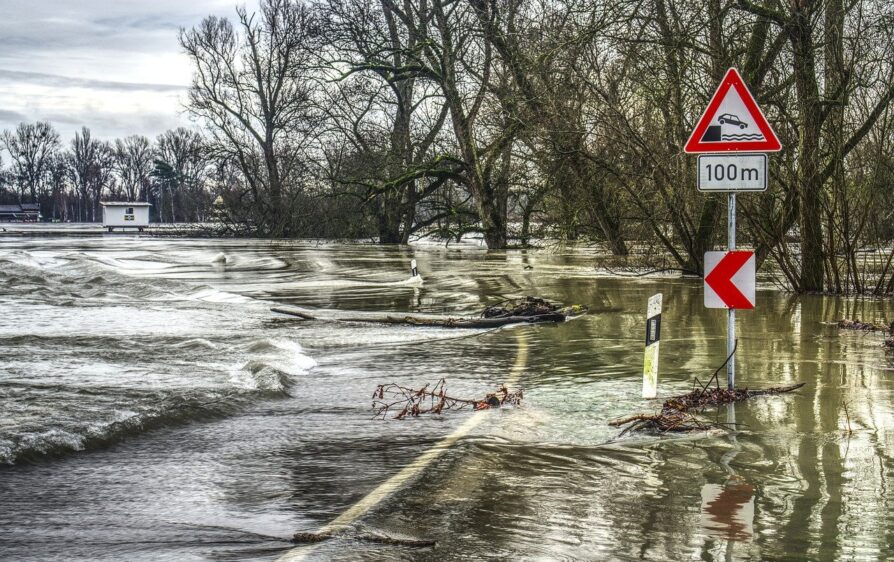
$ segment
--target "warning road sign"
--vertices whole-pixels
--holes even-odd
[[[683,149],[687,153],[733,152],[739,151],[756,152],[773,152],[781,150],[781,144],[737,70],[730,67]]]
[[[705,252],[704,302],[706,308],[754,309],[756,291],[755,268],[755,257],[753,251],[729,251],[725,252]]]

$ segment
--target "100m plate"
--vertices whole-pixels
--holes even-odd
[[[742,192],[763,191],[767,190],[767,154],[705,154],[698,157],[697,186],[699,191],[708,192]]]

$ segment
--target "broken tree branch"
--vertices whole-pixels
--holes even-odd
[[[392,383],[378,385],[373,394],[372,407],[377,418],[385,419],[390,412],[397,411],[392,419],[403,419],[408,416],[417,417],[423,414],[440,414],[445,410],[457,410],[467,408],[476,410],[519,405],[523,397],[523,390],[510,391],[504,384],[496,392],[485,395],[482,400],[466,399],[451,396],[446,393],[446,379],[440,379],[430,390],[428,384],[418,389],[411,388]]]
[[[326,317],[315,312],[295,307],[274,307],[270,309],[274,312],[293,316],[306,320],[321,320],[429,327],[458,328],[496,328],[508,325],[523,323],[562,322],[587,313],[588,309],[585,305],[575,305],[563,307],[535,297],[527,297],[512,301],[504,301],[505,306],[490,306],[477,316],[458,317],[415,314],[367,314],[355,316],[330,315]]]

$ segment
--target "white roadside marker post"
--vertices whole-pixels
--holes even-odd
[[[657,397],[659,351],[662,303],[662,293],[651,296],[648,301],[644,361],[642,398],[649,399]]]
[[[411,259],[411,276],[414,277],[418,276],[417,263],[415,259]]]

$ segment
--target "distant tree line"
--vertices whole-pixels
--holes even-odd
[[[58,134],[49,122],[20,123],[16,129],[3,131],[0,135],[0,145],[8,160],[0,171],[0,203],[38,203],[44,220],[84,222],[101,221],[100,201],[112,200],[152,202],[152,220],[159,222],[201,222],[209,220],[212,208],[215,177],[214,162],[208,145],[199,133],[185,128],[169,130],[158,136],[154,142],[143,136],[135,135],[109,142],[95,139],[87,127],[76,133],[67,147],[63,145]]]
[[[695,159],[681,149],[727,68],[737,66],[780,137],[785,150],[771,157],[769,192],[740,197],[740,243],[755,247],[760,263],[769,262],[789,286],[797,292],[894,293],[894,133],[894,4],[884,0],[371,0],[262,0],[256,11],[239,7],[233,19],[210,16],[194,28],[180,30],[180,42],[195,71],[187,108],[203,124],[204,190],[221,201],[227,223],[243,232],[267,236],[368,237],[384,243],[406,243],[412,236],[433,235],[456,239],[475,231],[495,250],[544,238],[599,244],[617,256],[665,255],[679,268],[701,272],[704,252],[725,243],[726,197],[696,192]],[[140,175],[136,157],[116,145],[109,148],[109,178],[75,181],[78,204],[92,205],[95,182],[106,181],[109,189],[156,189],[181,182],[165,180],[154,157],[148,175]],[[15,160],[12,184],[21,196],[39,196],[34,169]],[[181,187],[159,191],[186,200]]]

